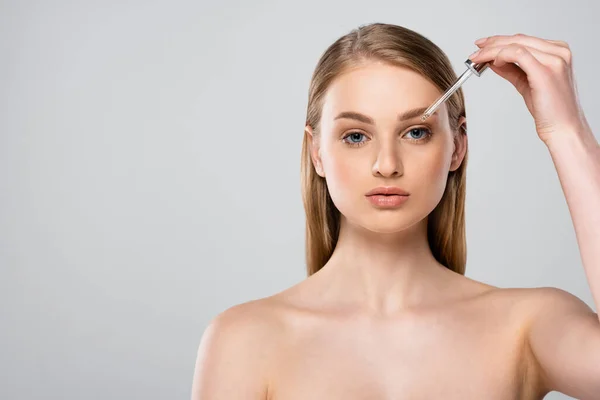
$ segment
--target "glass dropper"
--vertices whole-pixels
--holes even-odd
[[[484,63],[473,63],[470,59],[466,59],[465,63],[468,68],[447,91],[426,110],[421,118],[422,121],[424,121],[428,118],[449,98],[454,94],[471,75],[476,75],[478,78],[488,68],[489,64],[488,62]]]

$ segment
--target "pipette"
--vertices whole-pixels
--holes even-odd
[[[447,91],[426,110],[421,118],[422,121],[424,121],[430,116],[455,92],[459,89],[462,85],[471,75],[476,75],[478,78],[488,68],[489,64],[488,62],[484,63],[475,63],[469,59],[464,62],[468,68]]]

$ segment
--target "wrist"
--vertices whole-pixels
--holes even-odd
[[[543,141],[550,151],[557,150],[565,147],[566,146],[582,146],[597,152],[600,152],[600,145],[594,136],[592,131],[587,127],[568,127],[551,135],[550,135]]]

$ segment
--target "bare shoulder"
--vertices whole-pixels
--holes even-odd
[[[594,314],[590,307],[578,297],[567,291],[556,287],[533,287],[531,288],[495,288],[491,293],[498,299],[502,299],[514,307],[522,313],[524,318],[532,318],[540,312],[551,313],[565,313]]]
[[[221,334],[230,334],[239,338],[245,337],[262,336],[271,332],[278,325],[279,321],[276,315],[276,311],[277,299],[273,296],[263,298],[249,301],[235,305],[223,311],[214,317],[210,322],[205,332],[209,334],[217,331]]]
[[[597,316],[584,301],[571,293],[562,289],[554,287],[505,288],[488,285],[483,285],[481,290],[483,294],[480,298],[481,304],[491,312],[497,310],[504,317],[517,324],[516,328],[526,334],[529,327],[540,315],[549,316],[555,315],[592,316]]]
[[[591,328],[598,325],[598,317],[581,299],[565,290],[554,287],[508,288],[493,287],[480,297],[479,309],[485,309],[486,313],[478,314],[483,319],[490,317],[502,321],[508,329],[505,331],[507,343],[515,343],[518,356],[517,371],[521,381],[521,398],[540,398],[554,389],[550,383],[552,371],[547,367],[548,363],[546,354],[559,351],[562,337],[563,346],[577,337],[582,337],[586,326]]]
[[[264,399],[268,397],[268,367],[277,345],[281,324],[277,314],[277,301],[272,296],[235,305],[221,312],[210,321],[200,340],[196,362],[192,391],[192,399],[229,399],[233,398]]]
[[[558,311],[567,311],[587,313],[593,312],[589,306],[578,297],[567,291],[556,287],[538,287],[536,288],[532,288],[524,289],[524,295],[528,297],[531,306],[538,310],[541,307],[551,308]]]
[[[583,388],[593,388],[597,394],[598,386],[597,376],[600,371],[597,361],[600,354],[600,327],[597,314],[582,300],[568,291],[554,287],[539,287],[537,288],[521,289],[516,297],[520,298],[522,313],[522,333],[527,355],[526,360],[538,377],[541,386],[547,391],[556,390],[577,398],[585,397]]]

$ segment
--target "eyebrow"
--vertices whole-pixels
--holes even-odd
[[[363,114],[357,112],[349,111],[345,111],[337,115],[333,120],[342,119],[353,119],[367,124],[374,125],[373,119]],[[403,121],[413,119],[420,116],[424,114],[428,107],[420,107],[418,108],[410,109],[398,115],[398,121]],[[430,118],[439,113],[439,109],[434,112]]]

